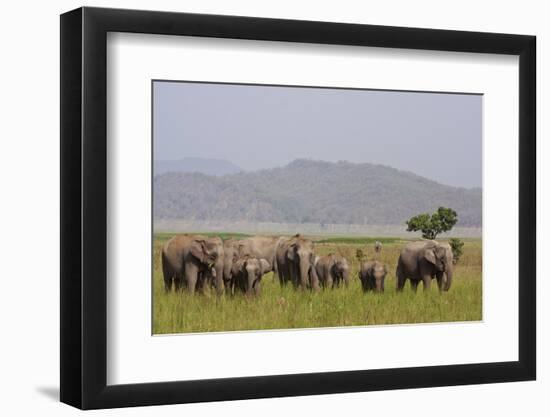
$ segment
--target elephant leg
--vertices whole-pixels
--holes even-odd
[[[284,283],[284,274],[282,266],[278,266],[277,269],[278,270],[277,274],[280,286],[283,287]]]
[[[196,292],[197,292],[202,295],[206,294],[210,289],[210,288],[213,284],[213,283],[210,278],[207,277],[207,273],[205,272],[199,272],[196,285]]]
[[[444,287],[444,273],[442,272],[438,272],[436,275],[437,282],[438,288],[439,291],[442,292]]]
[[[181,273],[176,273],[173,279],[174,290],[175,292],[179,292],[181,290],[183,283],[183,274]]]
[[[205,295],[207,290],[208,285],[205,283],[204,278],[201,277],[199,273],[195,287],[195,292],[201,295]]]
[[[402,291],[404,287],[406,279],[406,278],[402,271],[401,272],[401,267],[400,269],[399,265],[396,271],[396,287],[397,291]]]
[[[225,294],[231,296],[233,292],[232,289],[232,279],[227,279],[229,280],[224,280],[224,286]]]
[[[286,286],[288,283],[292,281],[290,272],[289,267],[286,267],[283,271],[283,276],[282,283],[281,281],[282,286]]]
[[[412,280],[410,281],[411,285],[411,288],[416,294],[418,287],[420,281],[416,280]]]
[[[173,276],[173,272],[172,268],[168,265],[168,263],[163,251],[161,259],[165,289],[166,293],[171,291]]]
[[[302,280],[298,266],[294,265],[291,270],[292,270],[292,280],[295,288],[300,288],[301,286],[303,290],[302,284]]]
[[[258,279],[255,283],[254,288],[254,293],[257,297],[258,296],[261,294],[261,283]]]
[[[280,285],[281,288],[285,286],[288,278],[288,265],[278,262],[277,265],[277,273]]]
[[[278,273],[279,281],[281,288],[285,286],[289,278],[288,267],[286,266],[280,265],[278,268]]]
[[[424,291],[426,291],[430,289],[431,282],[432,278],[430,275],[424,275],[422,279],[423,283],[423,287]]]
[[[235,293],[237,290],[242,293],[246,293],[246,289],[245,278],[242,273],[239,273],[237,277],[235,279]]]
[[[194,294],[195,292],[198,279],[198,276],[199,270],[197,266],[190,262],[189,262],[185,264],[185,279],[187,287],[187,289],[190,294]]]
[[[337,288],[339,283],[339,276],[331,272],[329,272],[329,285],[331,289]]]
[[[165,275],[164,279],[165,291],[167,293],[171,291],[172,285],[172,277],[166,277]]]
[[[293,264],[289,265],[289,278],[294,288],[297,288],[299,284],[299,273],[297,269],[297,266]]]
[[[243,294],[246,294],[247,292],[247,286],[246,279],[247,278],[243,277],[240,282],[240,289]]]
[[[320,290],[319,279],[318,275],[314,266],[311,266],[308,274],[309,276],[309,283],[312,291],[316,292]]]
[[[326,282],[325,287],[330,289],[334,288],[334,284],[335,284],[334,280],[330,274],[329,273],[326,279]]]

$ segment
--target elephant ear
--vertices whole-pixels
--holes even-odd
[[[192,255],[198,259],[201,263],[204,263],[206,258],[206,242],[203,240],[194,240],[191,245],[190,251]]]
[[[296,257],[297,245],[295,244],[291,244],[288,249],[287,252],[287,258],[292,261],[294,261]]]
[[[263,275],[271,270],[271,266],[268,261],[262,258],[260,260],[260,274]]]
[[[430,247],[423,250],[423,257],[429,262],[435,265],[436,261],[434,250],[432,247]]]

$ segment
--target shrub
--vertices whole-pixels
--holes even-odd
[[[463,249],[464,243],[463,241],[457,238],[452,238],[448,241],[451,247],[453,255],[453,263],[457,263],[463,253]]]

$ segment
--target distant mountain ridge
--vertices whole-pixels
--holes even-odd
[[[154,161],[154,176],[161,175],[168,172],[182,173],[187,173],[196,172],[208,175],[219,176],[234,174],[242,171],[242,169],[236,165],[228,161],[221,159],[187,157],[177,160],[158,160]]]
[[[329,162],[298,159],[283,167],[250,172],[242,172],[218,177],[201,173],[167,173],[154,177],[154,217],[160,219],[214,220],[235,221],[342,224],[401,225],[411,216],[424,212],[432,212],[440,206],[451,207],[457,211],[459,218],[458,226],[480,227],[482,220],[482,192],[480,188],[469,189],[447,186],[411,173],[385,166],[367,163]]]

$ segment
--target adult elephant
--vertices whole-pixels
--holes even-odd
[[[327,288],[331,288],[338,287],[342,281],[347,286],[349,283],[349,276],[350,270],[348,262],[344,257],[337,255],[331,253],[331,254],[316,258],[315,267],[319,281],[322,287]]]
[[[448,291],[451,286],[453,274],[453,255],[450,245],[446,243],[441,243],[431,240],[426,241],[416,241],[408,243],[401,251],[398,261],[396,272],[397,284],[397,290],[401,292],[407,279],[410,279],[412,288],[416,291],[419,282],[422,281],[424,290],[429,290],[432,278],[437,278],[438,287],[440,291]]]
[[[289,281],[293,283],[294,287],[304,290],[307,288],[317,291],[319,288],[319,282],[314,263],[315,263],[314,245],[312,241],[298,234],[289,238],[280,238],[277,243],[275,253],[277,271],[281,286],[286,285]]]
[[[223,266],[223,278],[224,286],[226,294],[231,295],[232,293],[232,273],[234,264],[238,258],[239,246],[242,241],[235,239],[228,239],[223,242],[224,255]]]
[[[233,265],[232,278],[231,283],[234,290],[239,290],[248,295],[259,295],[261,291],[261,279],[263,275],[271,271],[273,269],[266,260],[262,258],[255,258],[246,256],[237,260]]]
[[[170,291],[173,281],[176,290],[184,286],[192,295],[197,288],[206,286],[203,278],[211,277],[218,294],[223,293],[223,264],[224,260],[223,241],[218,237],[207,237],[199,235],[176,235],[166,242],[162,250],[162,264],[165,287],[166,291]]]
[[[276,269],[275,255],[275,251],[277,243],[280,238],[276,236],[252,236],[239,241],[239,258],[250,257],[266,260],[269,263],[271,271]]]

